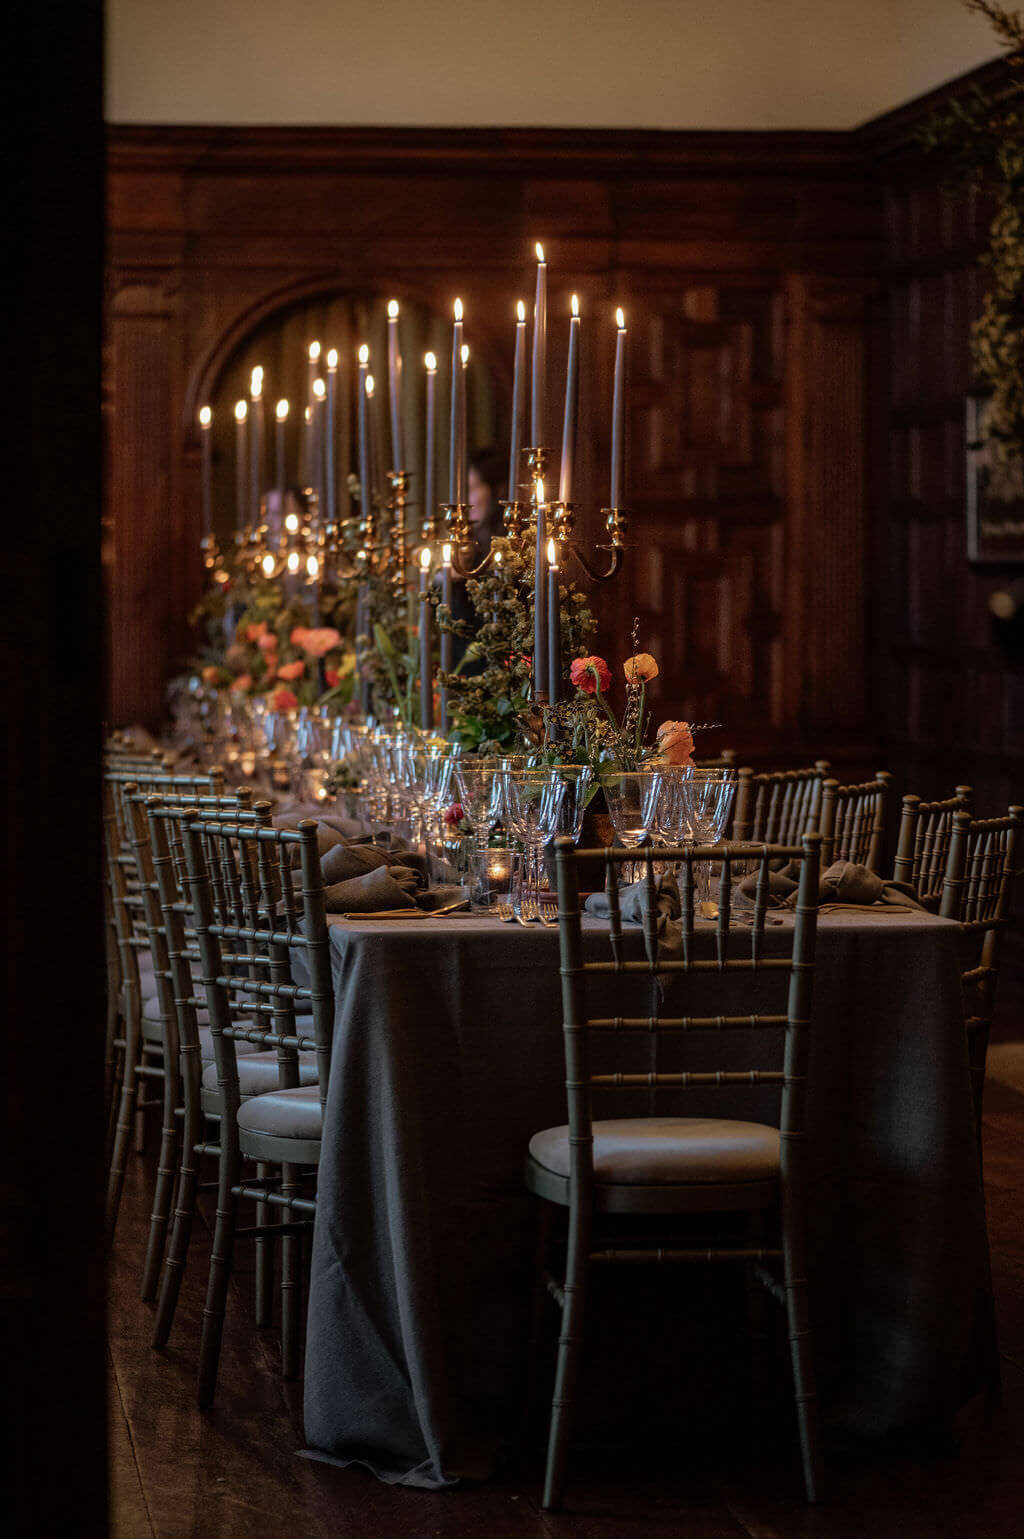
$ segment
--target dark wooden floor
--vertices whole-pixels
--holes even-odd
[[[138,1262],[143,1247],[150,1175],[146,1161],[136,1160],[128,1185],[110,1278],[109,1340],[112,1531],[117,1539],[172,1539],[259,1534],[261,1539],[316,1539],[348,1535],[361,1539],[466,1539],[670,1539],[932,1539],[1016,1539],[1024,1524],[1024,1043],[996,1044],[987,1094],[986,1145],[988,1211],[1003,1360],[1004,1404],[994,1411],[975,1401],[961,1413],[953,1446],[831,1453],[829,1503],[811,1511],[800,1499],[798,1470],[787,1427],[754,1424],[728,1448],[708,1442],[697,1428],[680,1427],[678,1444],[649,1462],[578,1457],[573,1464],[570,1514],[554,1516],[539,1511],[540,1466],[532,1464],[483,1486],[436,1493],[387,1488],[362,1472],[337,1470],[295,1457],[302,1444],[301,1385],[284,1385],[276,1374],[274,1338],[253,1328],[247,1275],[243,1273],[233,1295],[217,1407],[202,1415],[193,1406],[192,1379],[207,1231],[202,1230],[171,1349],[158,1355],[148,1345],[152,1314],[137,1298]]]

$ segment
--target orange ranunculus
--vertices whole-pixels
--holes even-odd
[[[659,669],[655,660],[650,654],[640,653],[628,659],[623,665],[624,672],[627,682],[631,684],[638,681],[648,681],[658,677]]]
[[[268,698],[273,710],[284,710],[294,708],[299,704],[297,698],[291,690],[281,687],[271,693]]]
[[[298,643],[310,656],[319,658],[340,644],[341,638],[340,633],[334,628],[326,627],[306,631],[304,639]]]
[[[339,670],[327,667],[325,670],[325,681],[329,688],[334,688],[339,684],[341,675]]]
[[[230,687],[233,692],[248,690],[252,684],[251,674],[245,673],[237,676]]]
[[[570,668],[570,679],[574,686],[589,694],[595,694],[599,683],[601,691],[606,691],[611,683],[611,672],[604,660],[596,656],[574,659]]]
[[[266,622],[250,623],[246,628],[246,640],[250,643],[259,641],[267,632],[267,626]]]
[[[305,627],[297,626],[292,629],[289,639],[291,645],[298,647],[304,647],[306,638],[310,635],[310,630]]]
[[[694,744],[692,735],[687,722],[667,720],[658,727],[656,736],[658,753],[671,764],[684,764],[691,761]]]
[[[207,665],[201,669],[201,675],[203,682],[213,685],[220,683],[222,675],[222,669],[215,665]]]
[[[277,671],[277,678],[292,681],[304,676],[306,664],[301,660],[297,660],[280,666]]]
[[[273,632],[261,634],[258,639],[258,646],[265,656],[276,653],[278,648],[278,639]]]

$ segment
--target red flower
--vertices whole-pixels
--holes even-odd
[[[462,807],[460,803],[453,803],[444,810],[443,817],[444,823],[450,826],[456,825],[463,820],[464,815]]]
[[[243,673],[236,677],[231,686],[231,691],[246,691],[251,687],[252,683],[251,675],[247,673]]]
[[[304,647],[305,643],[305,639],[309,636],[310,632],[306,627],[297,626],[292,629],[289,639],[292,646],[300,647]]]
[[[585,693],[594,694],[599,686],[603,693],[610,687],[612,676],[609,668],[604,660],[596,656],[590,656],[576,659],[571,663],[570,674],[571,682]]]
[[[273,710],[284,710],[294,708],[298,705],[298,700],[294,693],[286,688],[280,687],[269,695],[269,702]]]
[[[657,729],[656,740],[658,753],[671,764],[681,765],[691,761],[694,741],[687,722],[669,720],[662,723]]]
[[[340,680],[340,670],[327,667],[325,670],[325,680],[328,686],[332,688],[336,687]]]

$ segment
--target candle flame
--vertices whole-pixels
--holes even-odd
[[[311,408],[307,405],[304,409],[304,420],[307,424],[312,421],[312,415]]]
[[[388,301],[387,312],[389,319],[396,319],[399,314],[399,302],[395,299]]]
[[[293,551],[288,554],[287,563],[288,571],[293,574],[298,571],[300,563],[300,557],[298,551]]]
[[[436,372],[437,368],[437,360],[434,352],[426,352],[424,359],[424,363],[428,372]]]
[[[276,418],[278,422],[285,422],[289,414],[289,403],[287,399],[281,398],[276,405]]]
[[[621,308],[616,308],[616,324],[619,330],[625,330],[625,319],[624,310]]]
[[[313,392],[318,400],[322,400],[326,392],[326,385],[322,378],[317,377],[313,382]]]
[[[212,409],[207,405],[200,408],[198,416],[200,425],[204,428],[209,428],[212,421]]]
[[[467,344],[463,344],[461,348],[461,359],[463,366],[467,365],[469,357],[469,347]]]
[[[538,241],[535,245],[535,251],[537,260],[539,264],[545,264],[545,259],[544,250],[541,243]]]
[[[372,397],[374,393],[375,384],[373,375],[366,375],[365,388],[367,397]]]
[[[543,479],[539,479],[536,483],[536,492],[538,505],[543,505],[545,501],[545,489]]]
[[[315,362],[319,360],[321,349],[320,341],[314,341],[309,345],[308,352],[308,357],[310,362]]]
[[[333,348],[327,354],[327,365],[330,370],[336,370],[338,366],[339,358],[338,350]]]
[[[274,556],[269,553],[262,558],[261,567],[264,575],[269,578],[273,576],[276,566],[276,562]]]
[[[580,304],[578,295],[574,293],[571,297],[571,315],[574,317],[579,317],[580,311]]]
[[[306,566],[307,572],[310,578],[315,579],[319,573],[319,562],[318,557],[314,554],[310,554],[307,559]]]
[[[526,318],[526,308],[525,304],[521,299],[517,303],[517,322],[525,324]]]
[[[463,320],[463,303],[460,297],[454,300],[453,310],[455,322],[459,322]]]
[[[290,533],[296,533],[299,528],[299,519],[297,514],[293,513],[289,513],[285,519],[285,528]]]
[[[421,551],[420,556],[420,564],[423,571],[425,572],[429,571],[432,561],[431,549],[426,545]]]
[[[246,421],[248,410],[247,404],[243,399],[236,402],[234,410],[235,418],[238,423],[242,423]]]
[[[557,569],[558,563],[558,555],[555,541],[553,538],[548,540],[547,545],[547,557],[549,565],[552,569]]]
[[[502,561],[502,553],[498,550],[494,550],[494,566],[500,566]]]
[[[250,385],[250,393],[253,400],[260,398],[262,391],[264,372],[262,366],[255,366],[251,372]]]
[[[364,344],[358,348],[358,360],[361,365],[368,365],[369,357],[369,349],[368,345]]]
[[[442,545],[442,561],[445,567],[451,566],[452,556],[452,546],[449,542]]]

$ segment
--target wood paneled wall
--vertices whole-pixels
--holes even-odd
[[[871,299],[882,264],[882,192],[849,134],[661,134],[525,131],[407,133],[119,128],[109,138],[108,537],[112,722],[159,720],[164,682],[190,648],[185,616],[200,587],[196,410],[249,332],[277,310],[312,294],[377,291],[414,297],[446,314],[455,291],[467,302],[470,337],[508,391],[513,301],[528,289],[533,239],[544,239],[552,269],[552,312],[576,288],[588,318],[579,530],[596,538],[606,491],[613,328],[600,322],[619,301],[629,307],[632,374],[628,498],[633,546],[621,579],[595,592],[602,650],[613,660],[625,654],[633,614],[640,616],[642,644],[661,661],[654,711],[726,723],[722,736],[752,756],[794,762],[820,752],[862,768],[878,759],[883,720],[866,677],[864,371]]]

